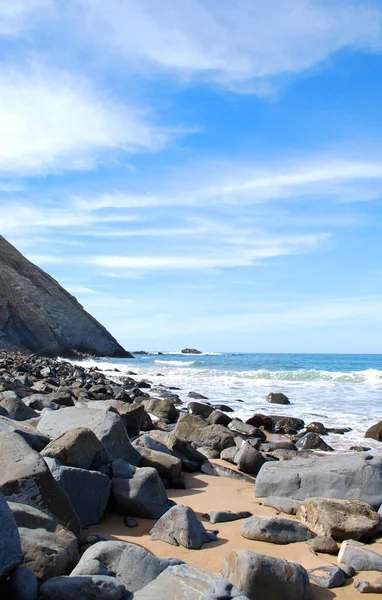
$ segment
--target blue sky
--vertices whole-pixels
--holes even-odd
[[[381,352],[382,330],[381,200],[382,190],[382,0],[176,0],[3,0],[0,6],[0,232],[43,269],[54,276],[129,349],[175,350],[188,345],[207,350],[282,352]]]

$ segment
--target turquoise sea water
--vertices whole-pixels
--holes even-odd
[[[106,359],[86,361],[86,365],[97,362],[99,367],[108,371],[117,367],[123,372],[134,371],[138,376],[150,379],[154,385],[174,386],[180,388],[177,392],[183,401],[188,402],[188,391],[196,391],[208,397],[211,403],[225,403],[233,407],[237,416],[244,419],[256,412],[267,414],[282,414],[304,418],[306,423],[318,420],[328,426],[352,427],[352,432],[342,436],[333,434],[325,438],[338,451],[343,451],[354,445],[371,445],[373,452],[382,453],[382,443],[364,439],[364,433],[370,425],[382,419],[382,355],[279,354],[211,353],[199,355],[183,355],[177,352],[167,352],[162,354],[137,355],[135,359]],[[265,401],[269,391],[281,391],[290,398],[291,404],[286,406],[273,405]]]

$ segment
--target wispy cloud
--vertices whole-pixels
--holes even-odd
[[[54,0],[3,0],[0,4],[0,37],[12,37],[17,36],[45,21],[53,17],[55,13]]]

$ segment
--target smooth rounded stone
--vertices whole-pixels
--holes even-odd
[[[266,436],[263,431],[253,426],[243,422],[237,419],[234,419],[229,423],[228,428],[235,433],[247,437],[259,438],[263,441],[266,441]]]
[[[297,513],[297,518],[303,523],[310,527],[317,535],[324,536],[329,536],[338,541],[342,541],[347,539],[358,540],[371,538],[376,534],[380,527],[380,518],[377,512],[374,511],[369,504],[363,501],[351,499],[341,499],[317,497],[305,500],[301,505]]]
[[[59,415],[54,411],[50,411],[43,414],[37,427],[39,431],[53,438],[56,438],[71,429],[79,427],[85,427],[92,430],[104,447],[110,454],[113,459],[121,458],[135,465],[139,464],[140,456],[136,449],[132,447],[121,417],[113,412],[105,412],[97,409],[70,407],[65,407],[60,410]]]
[[[275,442],[267,444],[266,447],[264,444],[263,450],[267,452],[273,452],[277,450],[290,450],[297,451],[297,446],[291,442],[286,441],[283,441],[279,442]]]
[[[105,541],[95,544],[85,551],[77,565],[71,573],[71,577],[76,577],[86,575],[107,575],[116,577],[119,582],[123,584],[128,592],[134,593],[155,579],[166,569],[171,566],[182,564],[183,561],[175,558],[158,558],[142,547],[135,544],[121,541]]]
[[[194,512],[189,506],[177,505],[171,508],[160,518],[150,532],[152,540],[160,540],[172,545],[178,546],[182,546],[189,549],[200,549],[203,544],[217,540],[216,533],[218,532],[207,531],[202,524],[197,518]]]
[[[181,415],[173,432],[176,437],[188,442],[194,443],[197,447],[206,446],[210,447],[220,452],[224,449],[235,445],[233,433],[226,428],[220,425],[209,425],[197,417],[192,415]]]
[[[84,469],[90,469],[97,454],[103,451],[103,446],[93,431],[88,428],[82,427],[78,427],[67,431],[52,441],[42,450],[41,455],[44,457],[50,457],[59,461],[64,465]]]
[[[0,406],[7,411],[9,418],[18,421],[24,421],[30,419],[35,418],[39,416],[34,410],[30,408],[19,398],[15,392],[11,392],[11,394],[4,396],[0,399]]]
[[[167,600],[171,599],[182,600],[229,600],[234,597],[237,600],[248,600],[248,597],[241,594],[237,588],[233,586],[230,582],[219,575],[211,572],[196,568],[187,564],[181,564],[181,565],[169,567],[154,580],[139,591],[134,594],[134,600]]]
[[[377,582],[373,582],[363,581],[356,579],[354,582],[354,587],[361,593],[368,593],[381,594],[382,592],[382,581]]]
[[[292,434],[297,432],[303,428],[305,424],[303,420],[298,418],[290,417],[279,417],[275,416],[274,418],[275,424],[274,428],[274,432],[279,433]]]
[[[198,402],[190,402],[187,407],[189,414],[195,415],[197,416],[201,416],[205,419],[211,415],[214,411],[214,407],[209,404],[202,403]]]
[[[339,549],[337,544],[333,538],[328,536],[318,536],[306,541],[306,542],[315,552],[331,554],[338,554]]]
[[[220,454],[220,458],[229,462],[232,464],[236,464],[235,461],[235,457],[238,451],[238,449],[235,445],[234,447],[227,448],[223,450]]]
[[[103,575],[93,575],[95,576],[73,577],[55,577],[44,583],[40,588],[40,592],[42,599],[53,600],[120,600],[125,594],[125,587],[115,578]]]
[[[228,415],[221,411],[214,409],[208,417],[207,420],[209,424],[214,425],[219,425],[228,426],[229,424],[232,420],[232,418],[228,416]]]
[[[0,416],[0,433],[15,433],[22,437],[28,444],[32,448],[38,452],[42,450],[51,440],[48,436],[41,433],[33,426],[23,421],[17,421],[6,417]]]
[[[271,462],[264,464],[256,480],[256,496],[261,498],[274,495],[290,497],[300,500],[317,496],[335,498],[351,498],[364,500],[377,509],[382,503],[382,457],[355,453],[353,454],[341,454],[321,456],[316,456],[285,461]]]
[[[310,580],[318,584],[323,587],[328,589],[341,587],[345,585],[345,576],[342,570],[338,567],[334,565],[324,566],[309,570],[308,569],[308,573]]]
[[[245,511],[241,511],[235,512],[228,510],[224,511],[212,511],[208,513],[203,514],[203,518],[205,518],[209,520],[212,525],[219,522],[229,522],[247,518],[253,515],[251,512]]]
[[[375,424],[368,428],[365,434],[365,438],[369,438],[374,439],[378,441],[382,441],[382,421],[379,421],[379,422]]]
[[[110,495],[111,483],[109,477],[97,471],[93,471],[61,465],[57,460],[47,457],[46,462],[51,472],[55,479],[66,493],[70,500],[80,520],[82,526],[86,527],[100,523],[105,512]]]
[[[191,390],[188,394],[188,398],[189,397],[195,400],[206,400],[209,399],[205,396],[199,393],[192,391]]]
[[[0,580],[5,579],[11,572],[16,567],[22,562],[22,554],[20,538],[16,522],[11,510],[6,501],[2,493],[0,493]]]
[[[12,501],[30,505],[52,515],[65,527],[70,530],[78,537],[80,532],[80,522],[66,493],[56,481],[43,458],[29,446],[22,437],[14,433],[0,433],[0,455],[2,459],[2,467],[0,471],[0,491]]]
[[[237,466],[239,470],[252,475],[256,476],[259,472],[266,460],[260,452],[254,448],[249,444],[245,443],[237,452],[234,459]]]
[[[220,458],[220,453],[219,451],[212,448],[205,446],[201,446],[203,447],[198,447],[198,451],[204,456],[208,459],[216,459]]]
[[[157,432],[153,432],[142,435],[136,439],[132,442],[133,446],[140,452],[142,447],[151,450],[164,453],[173,456],[173,454],[166,444],[157,439],[153,435],[153,433],[159,433]]]
[[[234,412],[234,409],[231,407],[225,404],[216,404],[212,406],[214,407],[213,408],[217,410],[230,413]]]
[[[125,516],[124,519],[124,523],[127,527],[132,528],[137,527],[138,525],[138,523],[135,518],[127,516]]]
[[[258,553],[245,550],[234,550],[226,555],[223,563],[222,574],[247,596],[251,600],[311,600],[311,588],[307,571],[301,565],[277,558],[262,555]]]
[[[273,431],[274,425],[274,421],[272,417],[268,415],[260,414],[254,414],[253,416],[246,420],[246,423],[253,426],[258,428],[263,427],[264,429],[265,430],[269,432]]]
[[[270,403],[282,404],[287,405],[285,404],[290,404],[290,401],[288,397],[282,393],[278,392],[279,393],[270,392],[267,396],[266,400]]]
[[[151,413],[160,419],[167,419],[170,423],[174,423],[178,416],[179,412],[176,408],[174,404],[170,401],[166,399],[158,398],[148,398],[141,401],[147,413]]]
[[[58,410],[61,406],[51,401],[51,394],[40,394],[36,393],[38,394],[33,394],[24,398],[23,401],[27,406],[35,410],[41,411],[46,408],[53,410]]]
[[[8,598],[11,600],[37,600],[38,596],[38,580],[33,570],[25,566],[20,566],[13,570],[4,587],[5,595],[4,593],[4,598]]]
[[[170,480],[180,478],[182,467],[182,461],[178,458],[167,453],[160,452],[141,446],[140,451],[141,456],[140,467],[151,467],[156,468],[160,476]]]
[[[306,431],[308,432],[312,432],[321,435],[325,435],[329,434],[325,426],[320,422],[310,422],[306,427]]]
[[[113,477],[111,485],[111,496],[116,512],[123,516],[130,515],[128,516],[156,519],[160,518],[171,506],[167,497],[166,491],[156,469],[148,467],[143,468],[137,468],[134,474],[130,479]]]
[[[246,539],[262,541],[279,544],[287,544],[296,542],[305,541],[313,537],[311,531],[304,525],[295,521],[283,518],[272,518],[256,516],[252,516],[244,521],[241,527],[240,533]]]
[[[300,506],[301,502],[292,498],[279,497],[275,496],[271,496],[263,499],[263,506],[270,507],[282,512],[292,515],[296,515],[297,512]]]
[[[328,445],[321,437],[314,433],[310,432],[307,433],[301,438],[297,441],[296,445],[298,449],[305,450],[312,449],[310,450],[333,451],[333,448]]]
[[[382,555],[370,549],[362,543],[354,540],[347,540],[342,542],[338,557],[338,563],[342,563],[355,569],[355,571],[368,571],[372,570],[377,571],[382,571]]]

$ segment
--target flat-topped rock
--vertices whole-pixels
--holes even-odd
[[[284,518],[264,517],[255,515],[245,520],[241,527],[240,533],[244,537],[251,540],[264,541],[279,544],[287,544],[295,542],[305,541],[313,537],[309,528],[299,522]]]

